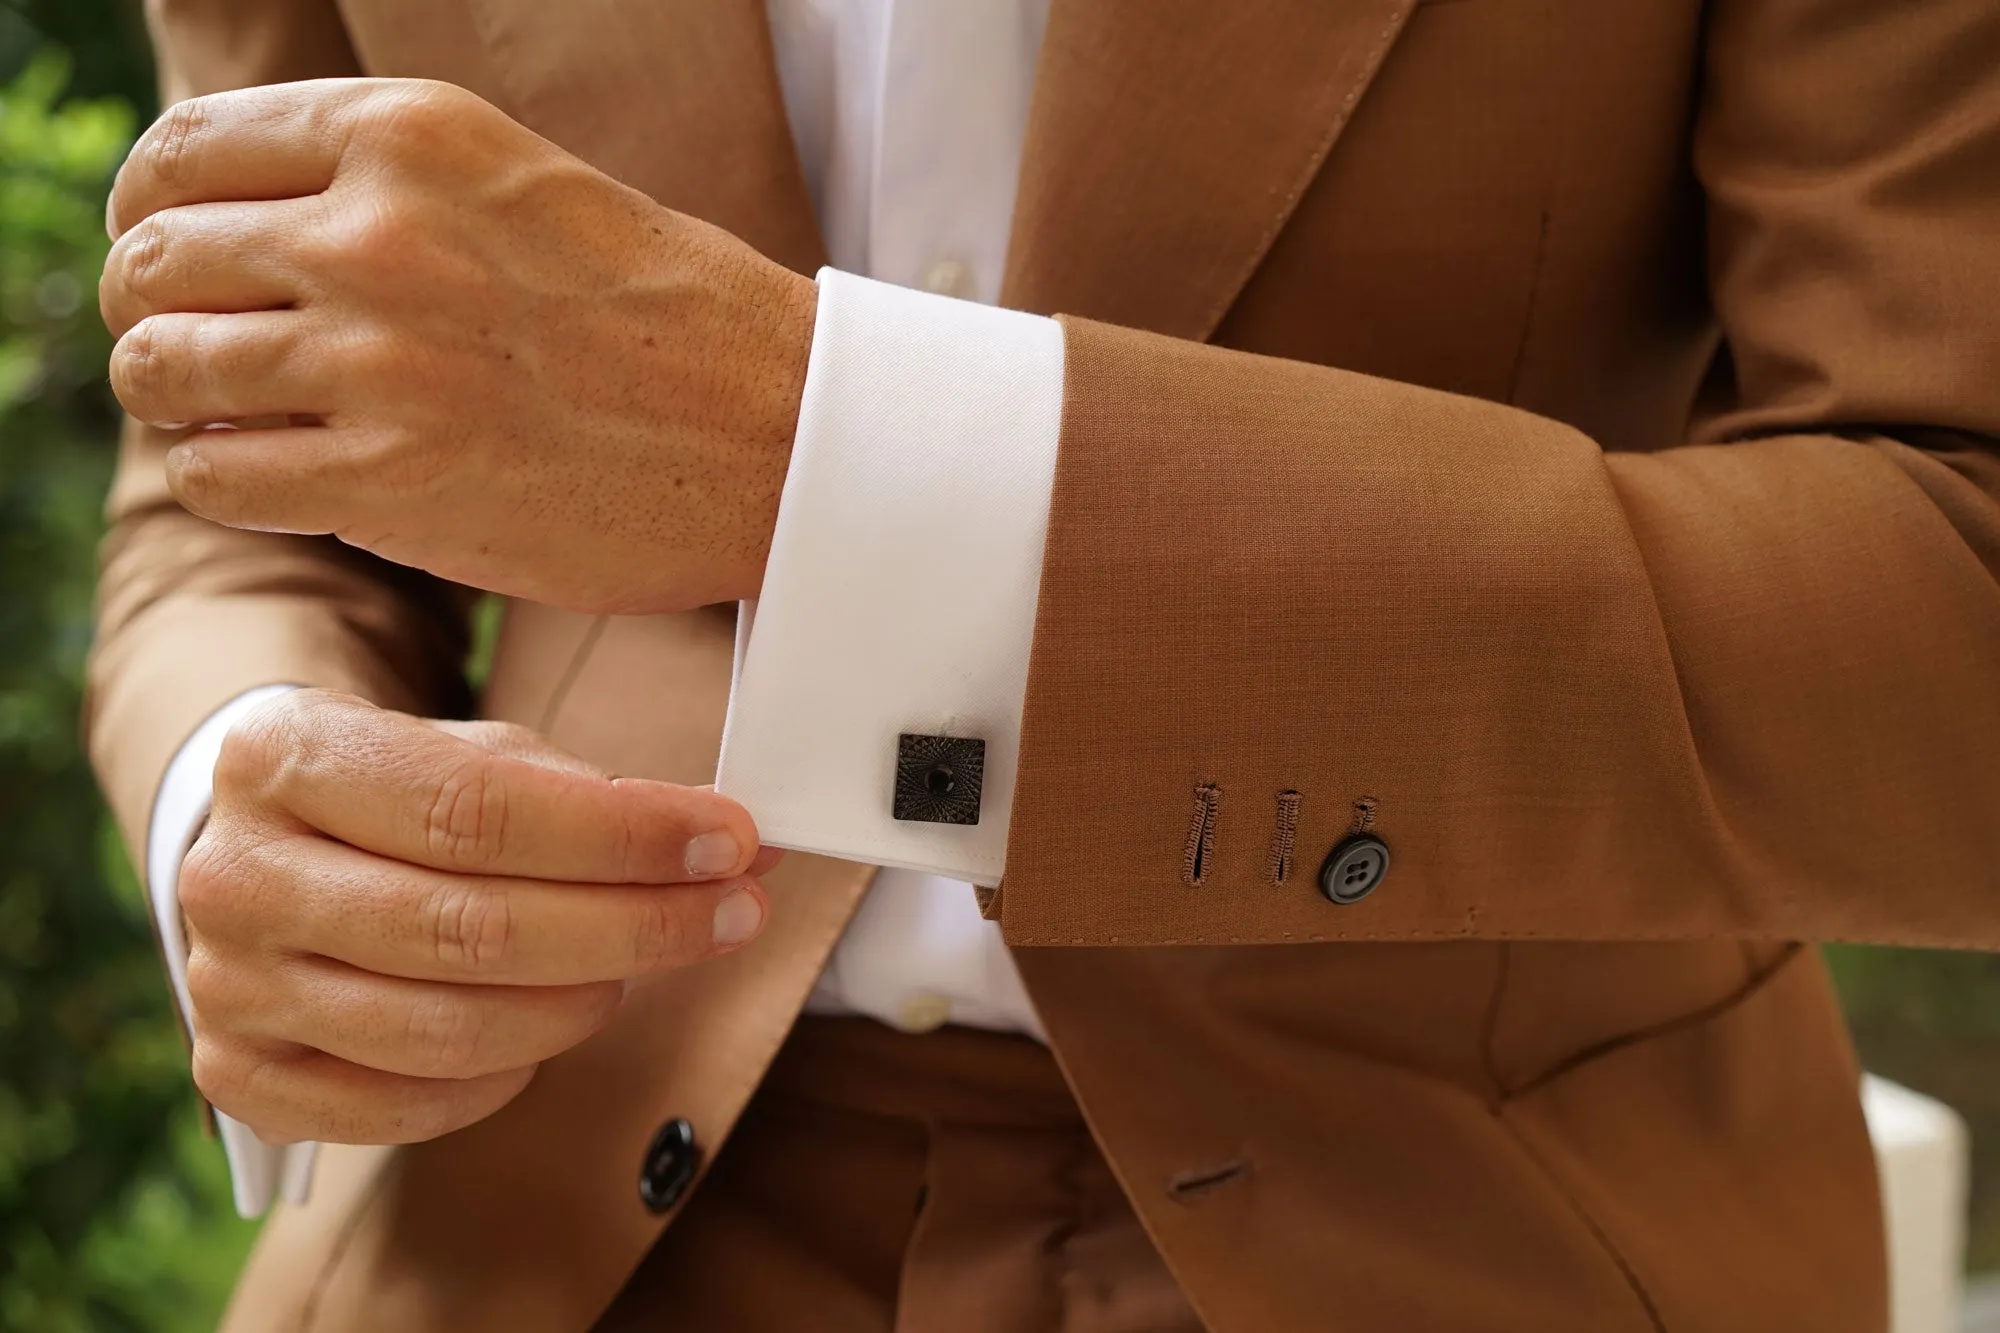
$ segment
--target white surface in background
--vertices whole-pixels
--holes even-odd
[[[1962,1119],[1945,1104],[1869,1074],[1863,1078],[1863,1107],[1878,1163],[1888,1242],[1892,1333],[1957,1333],[1959,1326],[1968,1170],[1968,1135]]]

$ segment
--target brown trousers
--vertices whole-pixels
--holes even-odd
[[[952,1028],[921,1036],[905,1035],[868,1020],[805,1017],[800,1023],[708,1176],[598,1325],[600,1333],[791,1333],[1198,1333],[1202,1326],[1137,1221],[1047,1050],[1025,1038]]]

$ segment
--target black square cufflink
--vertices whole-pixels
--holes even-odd
[[[898,756],[891,816],[898,821],[975,825],[979,822],[985,745],[982,739],[904,733],[898,737]]]

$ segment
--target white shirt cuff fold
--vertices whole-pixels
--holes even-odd
[[[760,600],[744,604],[716,787],[749,807],[767,844],[994,885],[1002,876],[1062,407],[1064,340],[1055,320],[936,296],[825,269],[820,272],[817,318],[797,432]],[[973,826],[892,819],[898,736],[903,733],[981,739],[985,748],[979,819]]]
[[[239,695],[211,714],[183,745],[168,766],[155,799],[146,852],[149,895],[174,995],[182,1015],[192,1016],[188,982],[188,947],[177,895],[181,864],[206,820],[212,803],[214,768],[225,736],[237,722],[268,700],[297,687],[281,684],[259,687]],[[229,1167],[235,1208],[245,1218],[260,1216],[280,1192],[289,1203],[304,1203],[309,1188],[317,1144],[276,1146],[265,1143],[247,1126],[218,1111],[214,1117]]]

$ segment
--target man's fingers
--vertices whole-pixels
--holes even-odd
[[[283,414],[297,419],[290,425],[278,424],[280,413],[258,418],[257,428],[198,432],[175,442],[165,458],[166,481],[173,496],[188,512],[226,526],[249,530],[313,535],[349,531],[385,515],[392,502],[392,489],[369,473],[368,463],[382,452],[367,427],[301,423],[336,415],[303,409]],[[162,424],[201,419],[164,416]]]
[[[338,863],[302,911],[293,945],[370,971],[420,980],[523,986],[569,986],[627,979],[682,968],[740,946],[761,929],[768,908],[761,887],[749,879],[678,885],[604,885],[452,874],[408,866],[326,843]]]
[[[190,980],[198,1016],[211,1027],[267,1042],[309,1047],[366,1067],[419,1078],[472,1079],[533,1065],[571,1048],[595,1033],[616,1009],[623,991],[618,983],[543,987],[429,983],[366,972],[321,958],[292,957],[273,968],[232,967],[206,948],[197,948],[190,959]]]
[[[109,253],[100,286],[100,305],[107,327],[118,338],[147,316],[164,313],[231,313],[282,308],[298,304],[305,286],[295,256],[296,240],[315,224],[319,208],[311,201],[291,200],[278,203],[208,203],[158,211],[122,234]]]
[[[182,866],[180,904],[195,934],[223,945],[249,945],[329,958],[369,972],[415,980],[493,985],[572,986],[626,979],[680,968],[740,947],[762,929],[768,906],[760,885],[746,878],[680,885],[607,885],[447,873],[377,856],[309,833],[278,837],[232,852],[204,834]]]
[[[373,1069],[304,1047],[269,1047],[234,1039],[197,1039],[193,1062],[195,1082],[212,1106],[252,1127],[266,1142],[283,1143],[312,1140],[356,1144],[402,1144],[426,1141],[488,1117],[518,1095],[533,1078],[533,1066],[471,1079],[421,1079]]]
[[[322,192],[332,183],[352,126],[352,110],[376,85],[367,79],[269,85],[192,98],[169,107],[137,142],[114,183],[106,220],[114,239],[160,210],[196,203],[297,198]]]
[[[107,227],[113,240],[160,210],[198,203],[295,199],[322,193],[333,184],[351,147],[364,138],[372,152],[414,151],[426,166],[432,160],[423,154],[443,136],[464,137],[467,106],[480,105],[491,122],[501,118],[472,94],[449,84],[413,79],[339,79],[259,86],[188,99],[168,108],[140,138],[120,172],[107,207]]]
[[[754,824],[742,805],[708,790],[558,768],[494,752],[411,719],[335,695],[311,694],[253,714],[226,739],[217,769],[219,802],[225,790],[242,790],[288,813],[304,825],[387,858],[448,871],[613,884],[662,884],[736,876],[746,871],[759,846]]]
[[[110,360],[110,383],[123,406],[135,419],[155,425],[226,422],[252,418],[324,414],[336,390],[311,317],[296,311],[274,310],[242,314],[159,314],[142,319],[117,342]]]

